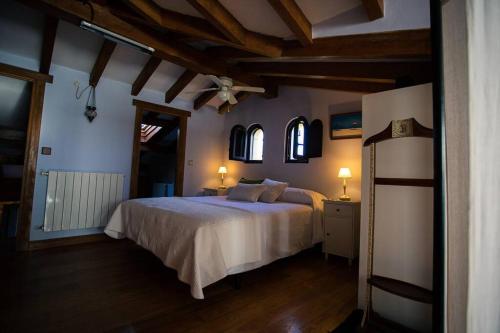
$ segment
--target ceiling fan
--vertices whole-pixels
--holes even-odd
[[[220,99],[225,102],[227,101],[233,105],[239,102],[237,100],[235,97],[235,92],[246,91],[246,92],[263,93],[265,92],[265,89],[261,87],[241,86],[237,86],[233,85],[233,81],[231,78],[223,76],[219,77],[212,75],[206,75],[218,86],[213,88],[200,89],[192,92],[195,93],[209,91],[218,91],[217,94]]]

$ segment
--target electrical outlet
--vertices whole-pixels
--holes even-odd
[[[52,149],[51,147],[42,147],[41,150],[41,154],[44,155],[51,155]]]

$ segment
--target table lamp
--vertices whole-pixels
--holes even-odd
[[[224,174],[227,174],[227,168],[224,166],[220,166],[218,170],[218,173],[221,174],[221,185],[219,187],[220,189],[224,189],[227,187],[223,185],[224,178]]]
[[[350,201],[351,199],[346,193],[347,181],[345,180],[352,178],[351,172],[349,168],[343,168],[345,167],[339,169],[338,178],[344,179],[343,180],[343,194],[339,199],[339,200],[344,201]]]

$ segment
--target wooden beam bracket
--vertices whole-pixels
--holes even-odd
[[[131,94],[136,97],[140,92],[149,79],[160,64],[162,60],[154,55],[150,57],[150,58],[134,82],[132,86]]]
[[[89,80],[89,85],[96,87],[104,71],[106,66],[109,61],[114,50],[116,46],[116,42],[111,41],[107,39],[105,39],[102,45],[99,53],[92,70]]]
[[[58,19],[52,16],[46,16],[45,21],[44,33],[40,64],[39,71],[45,74],[49,74],[52,58],[53,51],[58,23]]]
[[[166,93],[165,96],[165,103],[169,103],[173,101],[178,94],[180,94],[183,89],[196,77],[197,73],[189,70],[185,70],[178,79],[169,89]]]

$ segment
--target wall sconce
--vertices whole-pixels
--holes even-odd
[[[90,85],[90,90],[89,95],[87,101],[85,115],[89,121],[90,122],[92,122],[97,115],[96,109],[95,94],[95,87],[91,86]]]
[[[84,114],[91,123],[96,117],[97,115],[96,107],[95,88],[95,87],[91,85],[88,86],[80,92],[79,90],[80,88],[80,82],[75,80],[74,85],[76,89],[75,96],[77,100],[79,100],[85,92],[86,90],[90,89],[89,92],[86,105]]]

